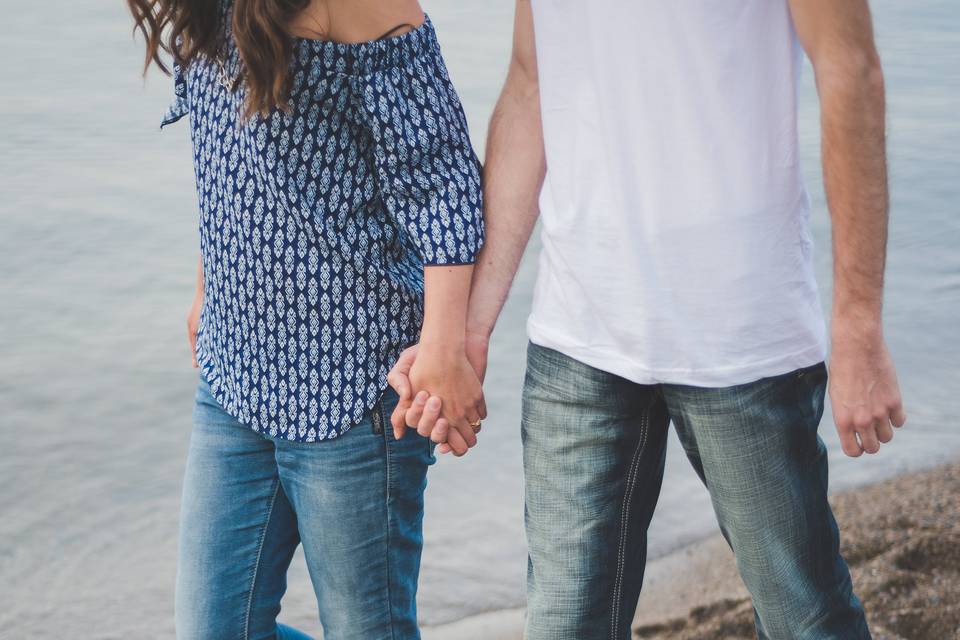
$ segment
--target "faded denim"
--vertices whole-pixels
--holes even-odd
[[[415,599],[422,545],[423,496],[428,466],[434,461],[432,444],[414,432],[396,441],[387,419],[398,399],[391,389],[363,420],[337,439],[311,443],[271,439],[232,418],[214,401],[207,383],[201,380],[197,393],[183,494],[176,596],[176,636],[181,640],[301,640],[308,637],[276,622],[286,585],[286,572],[297,546],[302,544],[317,599],[325,640],[418,640]]]
[[[647,530],[662,485],[668,425],[672,420],[688,458],[708,488],[722,532],[736,555],[737,567],[753,599],[758,637],[764,640],[854,640],[870,638],[861,603],[853,593],[848,567],[839,552],[839,531],[827,499],[827,454],[818,434],[828,373],[823,364],[729,388],[704,388],[676,385],[639,385],[572,359],[556,351],[530,344],[523,400],[523,435],[526,484],[526,527],[529,547],[527,640],[628,640],[646,563]]]

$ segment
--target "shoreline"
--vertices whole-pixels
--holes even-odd
[[[863,602],[875,640],[940,640],[960,636],[960,461],[844,490],[830,498],[841,530],[842,551],[850,567],[857,593]],[[715,534],[649,562],[633,626],[635,640],[747,640],[755,638],[750,598],[736,571],[733,556],[722,537]],[[423,640],[522,640],[524,607],[477,614],[451,623],[423,628]]]
[[[644,579],[644,585],[634,621],[634,627],[656,624],[662,620],[686,615],[691,603],[706,603],[713,597],[730,596],[718,586],[732,579],[739,580],[729,551],[724,540],[719,535],[713,534],[648,562]],[[453,622],[422,628],[422,640],[521,640],[526,609],[523,607],[482,612]],[[725,554],[730,555],[732,560],[727,563],[716,562],[716,558]],[[744,587],[738,597],[748,597]]]

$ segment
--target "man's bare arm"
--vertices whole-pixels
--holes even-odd
[[[488,341],[507,296],[539,213],[538,202],[545,174],[545,164],[533,19],[530,0],[517,0],[512,57],[507,77],[490,123],[484,171],[484,213],[486,240],[475,266],[468,309],[465,344],[467,356],[482,380],[485,374]],[[430,424],[440,416],[438,406],[427,407],[428,395],[424,393],[413,399],[408,377],[418,351],[416,345],[403,353],[387,379],[401,398],[391,419],[396,433],[401,433],[405,424]],[[441,444],[440,452],[449,451],[448,445]]]
[[[533,19],[530,0],[517,0],[512,58],[505,84],[491,119],[487,143],[484,176],[486,243],[479,256],[475,270],[471,292],[467,329],[470,339],[486,342],[492,332],[506,298],[539,213],[538,201],[545,174],[545,161]]]
[[[884,340],[881,319],[889,205],[887,178],[885,130],[885,91],[881,65],[875,46],[868,0],[789,0],[799,37],[814,67],[821,108],[823,175],[832,224],[834,287],[831,327],[832,346],[830,396],[844,452],[857,457],[864,451],[874,453],[894,436],[890,425],[901,426],[905,421],[894,367]]]

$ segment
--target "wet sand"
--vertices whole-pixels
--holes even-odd
[[[897,477],[875,485],[843,492],[832,500],[842,533],[842,551],[850,566],[856,590],[864,604],[875,640],[944,640],[960,637],[960,463],[929,471]],[[733,557],[721,538],[714,537],[666,560],[679,564],[680,571],[673,580],[654,575],[642,599],[634,630],[637,640],[745,640],[755,638],[752,611],[748,595],[734,569]]]
[[[960,464],[955,463],[842,492],[831,499],[842,533],[842,550],[851,568],[858,595],[862,598],[875,640],[946,640],[960,637]],[[721,536],[714,536],[650,563],[634,626],[635,640],[752,640],[755,636],[750,598],[735,569],[732,554]],[[424,629],[424,640],[521,640],[524,610],[514,609],[472,617],[454,624]]]

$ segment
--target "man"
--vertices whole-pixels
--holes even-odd
[[[487,342],[540,209],[543,243],[532,313],[522,423],[529,553],[527,639],[532,640],[628,638],[646,559],[646,532],[660,489],[668,424],[672,420],[690,461],[707,486],[720,524],[754,604],[759,638],[855,639],[871,637],[839,548],[838,530],[827,500],[827,455],[817,434],[827,382],[826,338],[813,274],[807,200],[798,160],[797,90],[803,50],[813,63],[821,103],[823,166],[833,233],[834,271],[829,392],[843,449],[850,457],[877,451],[905,421],[895,371],[880,328],[887,223],[884,87],[866,0],[725,0],[721,2],[518,0],[512,66],[491,124],[485,175],[487,240],[473,278],[466,345],[472,364],[483,372]],[[404,401],[393,419],[399,434],[407,423],[441,441],[447,434],[436,398],[410,386],[405,374],[417,352],[412,347],[390,375]]]

